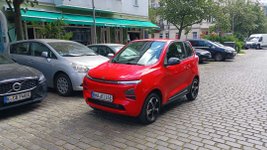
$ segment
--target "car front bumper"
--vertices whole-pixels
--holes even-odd
[[[136,117],[140,114],[141,108],[143,104],[142,98],[146,97],[145,96],[137,95],[135,100],[126,98],[124,94],[127,90],[135,88],[135,93],[141,93],[136,90],[136,85],[124,85],[110,84],[97,82],[87,78],[84,78],[83,86],[84,88],[83,92],[84,98],[87,104],[93,108],[96,108],[105,111],[117,114],[129,116]],[[106,102],[92,98],[92,94],[93,90],[95,92],[99,92],[112,95],[113,97],[113,102]]]
[[[75,73],[77,72],[74,73],[69,76],[71,80],[72,84],[72,87],[74,91],[82,91],[83,89],[83,85],[82,87],[83,80],[86,74],[87,73]]]
[[[18,107],[24,105],[40,102],[47,96],[47,86],[46,82],[45,82],[38,84],[34,89],[30,91],[31,93],[31,98],[21,101],[13,102],[15,103],[4,104],[4,96],[0,97],[0,110],[11,109],[9,108]]]
[[[237,54],[237,52],[234,52],[230,53],[226,53],[225,56],[226,59],[234,59],[234,58]]]

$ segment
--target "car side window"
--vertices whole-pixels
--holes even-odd
[[[108,56],[108,52],[109,53],[107,48],[104,46],[100,46],[98,49],[98,53],[103,56]]]
[[[20,43],[14,44],[10,46],[10,53],[13,54],[27,55],[31,55],[30,49],[29,47],[29,43],[25,43],[27,42],[23,43]]]
[[[185,49],[182,42],[174,42],[176,43],[172,43],[169,47],[167,54],[167,60],[172,57],[175,57],[180,59],[181,60],[186,58],[187,57]]]
[[[260,37],[259,42],[262,42],[263,41],[263,37]]]
[[[197,41],[190,41],[191,45],[194,46],[199,46]]]
[[[187,57],[189,57],[193,56],[193,50],[191,46],[187,41],[186,43],[184,43],[187,54]]]
[[[89,46],[91,47],[87,47],[89,48],[93,50],[93,51],[97,53],[97,47],[93,46]]]
[[[56,57],[51,51],[49,48],[42,44],[40,43],[34,42],[32,43],[31,44],[31,48],[32,56],[42,57],[41,56],[43,51],[44,52],[48,52],[49,59],[50,58],[54,58]]]

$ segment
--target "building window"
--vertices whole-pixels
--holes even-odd
[[[193,39],[197,39],[198,37],[198,36],[197,32],[193,32]]]
[[[169,32],[165,33],[165,38],[167,38],[168,40],[169,36],[169,33],[167,33]]]
[[[109,43],[110,41],[110,37],[109,28],[101,28],[101,43]]]
[[[159,38],[163,38],[163,33],[160,33]]]
[[[134,0],[134,6],[137,7],[138,7],[138,0]]]
[[[122,29],[116,29],[115,32],[115,42],[118,43],[123,43],[123,34]]]
[[[179,33],[176,33],[176,34],[175,38],[178,39],[180,38]]]

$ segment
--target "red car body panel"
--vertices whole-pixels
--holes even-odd
[[[92,79],[86,77],[85,76],[83,84],[84,88],[83,92],[86,103],[92,107],[95,108],[110,112],[134,117],[139,116],[146,98],[151,92],[155,90],[160,91],[161,95],[162,103],[163,104],[167,103],[170,98],[176,94],[189,87],[196,76],[199,76],[198,67],[198,58],[195,53],[190,57],[184,60],[182,60],[180,64],[171,66],[165,66],[164,63],[165,58],[169,45],[176,40],[149,39],[151,40],[138,40],[132,42],[147,41],[162,41],[166,42],[166,43],[158,62],[154,65],[146,66],[133,65],[113,63],[110,61],[103,64],[89,71],[88,74]],[[97,104],[91,101],[92,97],[92,91],[104,93],[109,94],[113,96],[113,100],[112,104],[117,105],[123,106],[124,109],[117,109]],[[129,85],[106,83],[97,81],[93,79],[97,79],[109,81],[124,81],[141,80],[140,84],[133,84]],[[134,89],[136,99],[130,99],[125,96],[125,92],[130,89]]]

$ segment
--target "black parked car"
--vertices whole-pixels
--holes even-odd
[[[2,110],[13,107],[18,106],[39,102],[43,100],[46,97],[47,93],[47,89],[46,80],[43,74],[36,70],[32,68],[20,65],[14,62],[10,59],[9,58],[2,55],[0,55],[0,106],[0,110]]]
[[[227,59],[233,59],[236,55],[237,53],[234,48],[223,46],[217,44],[208,40],[200,39],[192,39],[194,40],[189,40],[192,46],[196,49],[203,49],[209,51],[211,54],[213,59],[215,59],[217,61],[221,61]]]
[[[195,49],[196,54],[199,58],[199,63],[201,63],[208,60],[212,58],[211,53],[209,51],[200,49]]]

